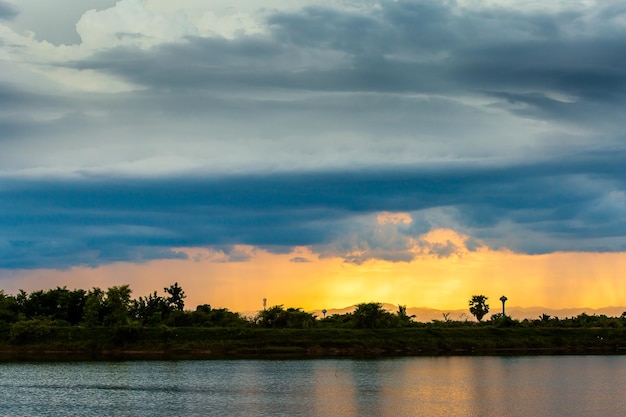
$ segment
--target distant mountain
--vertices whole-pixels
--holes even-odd
[[[612,306],[595,309],[583,307],[579,308],[554,309],[542,307],[525,307],[507,306],[505,313],[515,319],[522,320],[526,318],[531,319],[536,319],[545,314],[555,317],[564,318],[577,316],[583,312],[589,315],[605,315],[611,317],[618,317],[626,310],[626,306]],[[415,316],[414,320],[421,322],[429,322],[433,320],[443,320],[446,313],[450,320],[474,320],[468,309],[454,310],[443,310],[421,307],[407,307],[407,314]],[[326,316],[337,314],[345,314],[354,310],[356,306],[350,306],[344,308],[327,310]],[[386,310],[396,313],[399,306],[390,303],[384,303],[383,306]],[[492,306],[487,318],[494,314],[502,312],[499,304],[497,309]],[[324,316],[320,309],[311,312],[321,318]]]

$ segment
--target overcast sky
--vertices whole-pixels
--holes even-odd
[[[294,247],[309,247],[311,256],[340,259],[358,265],[373,259],[407,263],[424,254],[441,257],[486,248],[529,254],[626,251],[626,4],[621,0],[539,1],[519,0],[307,1],[203,0],[0,0],[0,269],[67,268],[190,256],[179,248],[200,247],[221,252],[227,261],[242,262],[250,257],[237,245],[247,245],[277,254],[290,253]],[[434,229],[451,229],[465,237],[460,241],[433,242],[423,237]],[[311,259],[293,256],[294,263]]]

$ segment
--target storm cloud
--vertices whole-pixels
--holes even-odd
[[[16,24],[17,8],[0,1],[1,49],[5,55],[0,86],[0,269],[58,267],[185,257],[182,247],[207,247],[223,254],[226,261],[245,261],[251,256],[237,245],[248,245],[281,254],[304,245],[321,257],[337,256],[356,264],[375,258],[404,263],[418,256],[455,256],[483,246],[532,254],[565,251],[626,251],[626,153],[623,111],[626,94],[626,7],[620,1],[556,2],[541,7],[524,2],[390,1],[363,4],[310,2],[287,8],[247,9],[249,15],[237,15],[238,25],[221,31],[216,22],[230,22],[223,8],[217,13],[190,0],[173,12],[135,0],[75,6],[77,44],[61,47],[23,35],[17,26],[29,21],[26,7]],[[431,241],[424,236],[436,229],[451,229],[466,237],[463,242]],[[411,221],[380,224],[379,213],[404,213]]]
[[[94,265],[117,260],[139,261],[162,257],[184,257],[172,247],[213,247],[229,254],[228,245],[246,244],[282,254],[295,246],[311,246],[322,256],[339,256],[356,263],[373,258],[408,262],[421,253],[449,256],[458,250],[450,243],[420,242],[420,237],[434,229],[452,228],[492,248],[505,248],[531,254],[564,250],[625,251],[626,222],[623,217],[626,199],[622,165],[623,155],[599,155],[578,161],[573,154],[568,162],[549,161],[539,164],[488,169],[467,167],[421,170],[406,168],[389,171],[341,172],[229,176],[220,178],[124,179],[5,181],[0,192],[4,267],[68,266],[74,264]],[[381,224],[374,215],[381,212],[410,213],[410,222]]]

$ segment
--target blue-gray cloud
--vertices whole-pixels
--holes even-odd
[[[213,247],[241,261],[249,257],[231,253],[232,245],[245,244],[283,253],[293,246],[317,247],[321,256],[342,256],[351,262],[361,262],[372,257],[406,262],[413,257],[401,240],[386,241],[384,236],[371,234],[371,225],[364,225],[357,219],[383,211],[412,213],[415,221],[394,231],[402,236],[416,238],[434,228],[451,227],[494,248],[507,248],[528,253],[539,253],[561,250],[626,251],[626,223],[624,219],[626,183],[622,169],[623,151],[600,155],[572,155],[568,161],[551,161],[523,166],[494,168],[466,167],[430,170],[407,168],[388,171],[312,173],[147,180],[3,181],[0,190],[0,232],[3,256],[0,265],[5,268],[64,267],[76,264],[94,265],[120,260],[144,260],[156,257],[181,257],[170,248],[192,246]],[[431,253],[446,256],[458,249],[444,242],[426,247]],[[419,216],[430,210],[445,210],[446,216],[440,221]],[[354,258],[353,252],[366,249],[366,258]],[[530,238],[516,240],[511,233]]]
[[[591,14],[587,9],[557,12],[522,12],[499,8],[462,8],[455,2],[425,1],[381,2],[379,9],[358,12],[315,7],[288,13],[274,13],[267,17],[268,33],[231,39],[190,37],[185,42],[144,49],[115,47],[67,65],[75,69],[97,71],[118,77],[146,89],[132,96],[133,114],[144,124],[158,113],[177,122],[205,120],[206,137],[245,137],[255,150],[260,138],[291,142],[280,148],[293,149],[324,137],[332,137],[337,149],[347,150],[344,164],[370,164],[368,151],[379,155],[380,163],[394,163],[388,158],[467,158],[512,157],[540,157],[547,153],[553,156],[571,147],[593,150],[621,146],[623,123],[620,109],[626,104],[626,63],[623,53],[626,33],[614,18],[625,10],[614,2],[599,3]],[[130,108],[127,96],[115,108]],[[359,138],[357,143],[345,138],[351,135]],[[329,154],[317,158],[324,163]]]
[[[22,85],[7,76],[0,84],[0,268],[65,267],[185,256],[171,248],[196,246],[211,247],[227,261],[246,261],[252,255],[236,245],[245,244],[284,254],[295,246],[307,246],[320,256],[339,256],[356,264],[372,258],[409,262],[420,251],[441,257],[487,245],[531,254],[568,250],[626,251],[626,154],[623,111],[626,101],[626,34],[618,16],[626,15],[626,6],[615,0],[558,11],[523,11],[505,7],[464,7],[453,1],[382,1],[377,8],[359,10],[312,7],[294,11],[266,13],[266,32],[229,38],[189,37],[179,42],[146,47],[113,46],[73,61],[49,63],[55,71],[73,70],[108,76],[140,88],[114,93],[85,93]],[[470,237],[461,249],[457,243],[418,240],[433,228],[451,228]],[[377,212],[409,212],[414,222],[377,227]],[[0,2],[0,17],[12,18],[5,3]]]
[[[4,1],[0,0],[0,20],[10,20],[15,18],[19,13],[19,11],[11,4]]]
[[[453,2],[427,1],[381,2],[380,10],[368,14],[315,7],[292,13],[277,13],[268,17],[269,35],[224,39],[189,38],[186,44],[167,45],[150,50],[112,49],[74,64],[78,68],[105,71],[124,77],[135,83],[157,89],[186,88],[227,89],[274,88],[319,91],[354,91],[458,94],[464,92],[477,92],[497,96],[503,93],[536,93],[549,100],[551,92],[573,96],[577,101],[622,102],[626,85],[623,31],[602,26],[615,16],[610,13],[624,13],[624,9],[608,2],[587,22],[585,12],[544,12],[524,13],[498,9],[481,10],[461,9]],[[572,22],[588,27],[579,34],[571,35]]]

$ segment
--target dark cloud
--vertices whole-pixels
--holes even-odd
[[[21,112],[27,113],[28,110],[57,109],[59,105],[68,104],[68,100],[64,100],[56,96],[26,91],[8,83],[0,81],[0,111],[18,110]]]
[[[338,256],[358,264],[372,258],[408,262],[418,254],[448,257],[484,245],[534,254],[561,250],[626,251],[626,190],[623,110],[626,96],[626,37],[618,18],[626,9],[620,2],[601,2],[591,11],[578,6],[562,12],[542,11],[524,12],[504,7],[462,7],[457,1],[418,1],[384,1],[369,11],[350,11],[317,7],[267,15],[267,33],[230,39],[190,37],[183,42],[146,48],[114,47],[61,66],[107,74],[141,87],[135,91],[114,94],[34,93],[0,83],[0,162],[6,175],[0,182],[0,268],[62,267],[185,256],[170,248],[198,246],[212,248],[220,261],[243,262],[253,255],[242,244],[287,254],[293,246],[310,246],[319,256]],[[174,156],[197,163],[199,174],[165,178],[150,158]],[[73,175],[82,172],[81,180],[14,180],[11,171],[67,168]],[[451,228],[470,237],[464,244],[419,240],[433,228]],[[377,224],[377,212],[410,212],[413,223]],[[146,180],[133,170],[144,161],[162,177]],[[114,179],[117,166],[129,167],[127,179]],[[245,174],[218,175],[225,171]]]
[[[157,257],[181,257],[169,248],[195,246],[212,247],[221,252],[231,261],[245,261],[251,255],[232,245],[248,244],[284,254],[291,247],[301,245],[315,247],[322,256],[343,256],[349,262],[361,262],[372,257],[397,261],[409,261],[415,254],[406,242],[434,228],[449,227],[496,248],[501,247],[532,253],[569,249],[608,251],[626,250],[626,223],[623,214],[626,209],[626,181],[623,175],[623,153],[571,156],[568,161],[554,161],[514,167],[490,168],[406,169],[402,170],[234,176],[210,179],[110,180],[45,181],[29,182],[4,180],[0,188],[0,231],[4,268],[48,266],[93,265],[121,260],[142,260]],[[367,221],[368,216],[383,212],[411,212],[415,220],[412,224],[380,225]],[[447,257],[459,249],[449,242],[421,244],[423,252]],[[439,221],[419,215],[429,210],[445,210],[445,216]],[[538,236],[537,240],[517,240],[511,233],[521,236]],[[467,248],[477,247],[476,241],[470,241]]]
[[[0,269],[27,269],[46,268],[65,269],[75,266],[83,266],[94,267],[104,264],[124,261],[129,262],[144,262],[156,259],[187,259],[186,255],[167,248],[148,246],[138,246],[133,244],[132,238],[127,241],[120,239],[115,242],[104,243],[88,237],[74,235],[67,237],[62,236],[59,229],[57,233],[52,237],[50,233],[34,237],[35,240],[14,240],[0,242],[1,253],[0,258]],[[58,225],[54,228],[61,229],[63,225]],[[83,230],[83,234],[89,233]]]
[[[496,92],[507,91],[512,94],[521,94],[531,92],[535,94],[551,93],[561,93],[569,97],[571,107],[581,102],[585,105],[588,101],[593,103],[604,102],[610,104],[623,102],[626,91],[626,71],[623,70],[626,58],[618,52],[624,49],[625,44],[622,39],[608,38],[595,38],[591,39],[565,39],[519,42],[470,49],[459,54],[453,66],[454,77],[473,88]]]
[[[49,139],[58,136],[68,136],[68,131],[79,130],[81,125],[91,129],[94,125],[81,112],[87,107],[95,107],[93,101],[87,100],[78,100],[70,94],[60,97],[51,93],[41,93],[22,89],[14,85],[0,81],[0,144],[7,145],[11,143],[15,144],[33,138],[40,138]],[[0,154],[0,160],[6,169],[6,163],[3,158],[11,153],[4,151],[4,155]]]
[[[523,12],[500,8],[463,8],[455,2],[427,1],[384,1],[379,8],[368,12],[341,11],[329,8],[311,7],[296,12],[271,14],[267,19],[269,34],[226,39],[189,37],[186,43],[165,45],[148,50],[113,48],[71,65],[75,68],[102,71],[154,90],[169,94],[176,90],[216,92],[246,91],[250,94],[271,90],[360,93],[435,94],[439,97],[466,95],[481,95],[505,101],[499,108],[528,117],[545,120],[561,120],[605,128],[608,121],[617,126],[619,118],[615,109],[624,104],[626,88],[626,55],[622,53],[626,44],[624,31],[611,22],[616,13],[623,12],[618,5],[606,2],[589,17],[585,11],[545,12]]]
[[[11,4],[4,1],[0,0],[0,20],[11,20],[15,18],[15,17],[19,15],[19,11],[15,8],[15,6]]]

